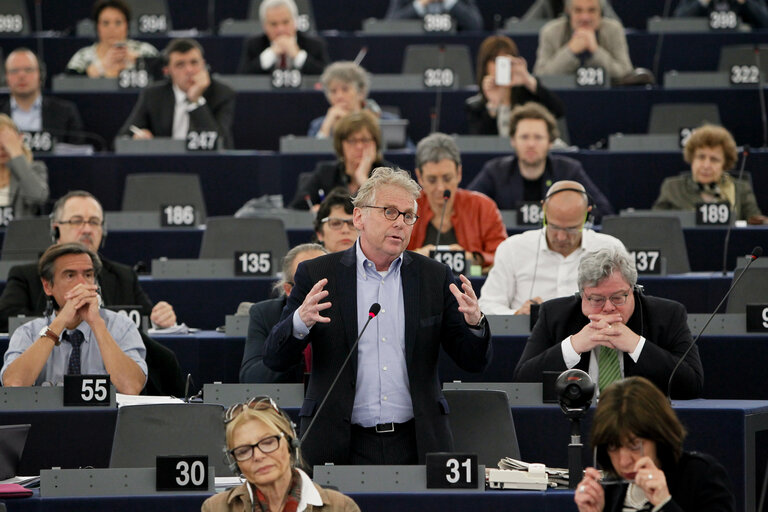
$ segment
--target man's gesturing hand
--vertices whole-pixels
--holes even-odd
[[[331,307],[331,302],[319,302],[327,297],[329,292],[322,288],[327,284],[328,280],[324,278],[315,284],[306,296],[302,304],[298,309],[298,313],[301,320],[307,328],[311,329],[314,324],[318,322],[322,323],[326,323],[330,322],[330,318],[325,317],[320,314],[322,311]]]

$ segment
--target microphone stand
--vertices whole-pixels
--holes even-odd
[[[732,219],[727,228],[724,241],[723,258],[722,275],[727,275],[727,256],[729,239],[735,219]],[[738,177],[739,182],[742,178],[746,161],[749,154],[749,146],[745,145],[743,147],[743,158],[740,167]],[[735,192],[734,203],[734,211],[738,203],[738,194]],[[734,185],[734,192],[736,188]]]
[[[714,317],[719,309],[730,295],[732,291],[754,261],[762,255],[762,247],[758,246],[757,245],[749,256],[749,260],[744,269],[734,281],[702,328],[699,333],[680,358],[674,367],[669,377],[667,389],[667,398],[671,403],[671,389],[674,376],[677,370],[687,356],[695,345]]]
[[[304,432],[299,441],[299,445],[304,441],[319,415],[331,393],[352,355],[355,351],[363,334],[367,328],[372,319],[377,316],[381,308],[378,303],[374,303],[369,310],[369,317],[363,327],[339,370],[320,404],[317,409],[305,432]]]

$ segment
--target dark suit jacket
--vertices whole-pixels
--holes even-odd
[[[301,69],[302,74],[311,75],[320,75],[326,66],[330,63],[330,59],[325,41],[317,37],[313,37],[297,31],[296,37],[299,48],[307,52],[307,58]],[[259,35],[246,40],[238,70],[238,74],[270,74],[275,67],[266,70],[261,68],[260,59],[260,54],[271,45],[266,35]]]
[[[310,201],[314,204],[319,204],[323,200],[320,196],[319,192],[322,188],[326,196],[332,190],[337,187],[347,188],[350,180],[346,173],[344,163],[339,160],[333,160],[331,161],[321,161],[317,163],[315,169],[310,173],[301,173],[298,181],[296,194],[288,207],[295,209],[306,210],[309,208],[305,197],[309,195]],[[371,171],[376,168],[382,166],[386,167],[399,168],[395,165],[385,160],[377,161],[371,165]]]
[[[48,131],[57,141],[76,144],[84,142],[80,133],[74,133],[83,131],[83,126],[80,114],[75,104],[71,102],[53,97],[44,95],[42,102],[42,127],[44,131]],[[0,108],[0,112],[10,116],[10,98],[4,102]]]
[[[468,328],[448,287],[455,280],[448,267],[415,253],[404,252],[401,270],[405,317],[405,358],[412,401],[418,450],[418,459],[422,465],[428,452],[450,451],[453,443],[447,416],[449,409],[438,378],[438,356],[441,346],[463,370],[479,372],[486,367],[491,358],[490,330],[486,323],[484,337],[478,337]],[[276,370],[286,370],[301,360],[305,346],[312,342],[312,370],[306,395],[300,412],[302,433],[306,429],[358,335],[356,283],[356,245],[346,251],[323,256],[301,263],[295,275],[295,284],[280,322],[271,332],[266,342],[264,364]],[[329,462],[344,464],[349,458],[351,429],[350,424],[355,395],[357,372],[357,353],[354,353],[314,425],[310,435],[302,443],[303,454],[310,464]],[[322,313],[332,321],[314,325],[304,340],[292,337],[292,317],[313,285],[322,278],[329,279],[326,286],[332,306]]]
[[[467,188],[484,193],[495,201],[500,210],[518,209],[518,203],[523,200],[524,180],[520,173],[516,155],[511,155],[492,159],[485,164],[478,175],[474,178]],[[582,184],[596,207],[594,213],[595,223],[599,223],[604,215],[613,214],[614,210],[605,196],[588,176],[579,161],[572,158],[551,154],[547,158],[546,167],[543,176],[541,195],[537,200],[545,197],[547,190],[552,183],[563,180],[573,180]]]
[[[251,306],[249,313],[250,318],[239,377],[240,383],[302,383],[305,365],[303,358],[286,372],[276,372],[266,367],[263,360],[266,339],[273,327],[279,322],[282,311],[287,301],[287,297],[282,297],[262,301]]]
[[[671,467],[662,467],[672,499],[660,510],[666,512],[680,512],[684,511],[713,512],[735,511],[734,499],[726,470],[718,461],[711,456],[702,453],[692,452],[684,452],[678,462]],[[621,512],[628,485],[605,486],[605,512]]]
[[[666,394],[671,371],[679,359],[692,342],[692,337],[687,324],[687,314],[683,305],[674,301],[635,293],[636,309],[626,325],[634,332],[647,339],[638,361],[634,362],[628,354],[623,353],[624,377],[638,375],[647,378]],[[569,296],[546,301],[541,305],[538,318],[516,367],[514,377],[515,381],[534,382],[542,381],[542,371],[563,371],[567,370],[562,354],[560,342],[569,336],[577,333],[590,321],[582,314],[581,299],[575,296]],[[703,387],[703,371],[698,350],[695,345],[678,369],[672,385],[672,398],[687,399],[700,397]],[[588,373],[591,353],[584,354],[576,367]]]
[[[22,315],[41,316],[46,309],[46,298],[37,269],[37,263],[30,263],[12,267],[9,271],[6,284],[0,299],[0,329],[7,330],[9,317]],[[105,305],[139,305],[144,309],[143,314],[150,315],[153,306],[151,301],[139,285],[136,273],[130,267],[102,258],[103,268],[98,278],[101,289],[102,298]]]
[[[474,0],[459,0],[448,13],[455,19],[459,30],[467,30],[478,31],[483,30],[483,21],[482,16]],[[389,6],[386,14],[386,18],[391,19],[411,19],[420,17],[413,6],[413,0],[390,0]]]
[[[150,86],[142,90],[137,103],[127,120],[118,132],[118,136],[131,136],[130,126],[134,125],[140,128],[149,130],[157,137],[172,137],[175,100],[171,82],[167,80],[162,83]],[[235,91],[228,86],[212,78],[210,85],[203,95],[206,100],[206,104],[190,112],[190,131],[218,131],[222,149],[233,149],[232,125],[234,117]]]

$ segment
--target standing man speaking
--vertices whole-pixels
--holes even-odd
[[[279,322],[266,341],[264,364],[279,372],[299,362],[305,346],[312,342],[312,372],[300,415],[303,434],[311,421],[316,420],[301,448],[309,464],[424,464],[426,453],[452,449],[447,403],[442,393],[437,372],[438,357],[441,346],[463,370],[481,372],[491,359],[490,330],[468,279],[462,275],[460,290],[448,266],[406,250],[417,217],[417,199],[421,190],[405,171],[377,167],[354,199],[353,222],[360,235],[353,248],[301,263],[296,271],[293,289]],[[341,366],[369,316],[372,303],[382,306],[379,315],[370,322],[346,368]],[[317,408],[327,394],[329,398],[321,411]],[[330,385],[341,370],[339,380],[331,391]]]

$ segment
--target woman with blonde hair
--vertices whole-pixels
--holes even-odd
[[[298,512],[314,510],[328,512],[359,512],[359,508],[352,499],[336,491],[324,489],[312,482],[308,475],[298,468],[302,463],[298,438],[290,419],[269,396],[253,397],[246,402],[233,405],[226,411],[224,419],[226,426],[226,453],[234,470],[240,473],[245,480],[244,484],[212,496],[203,503],[202,512]]]
[[[23,137],[16,125],[10,117],[4,114],[0,114],[0,213],[0,224],[5,225],[12,219],[38,215],[42,213],[42,209],[49,197],[49,190],[47,170],[46,165],[39,161],[34,161],[31,150],[24,142]]]

